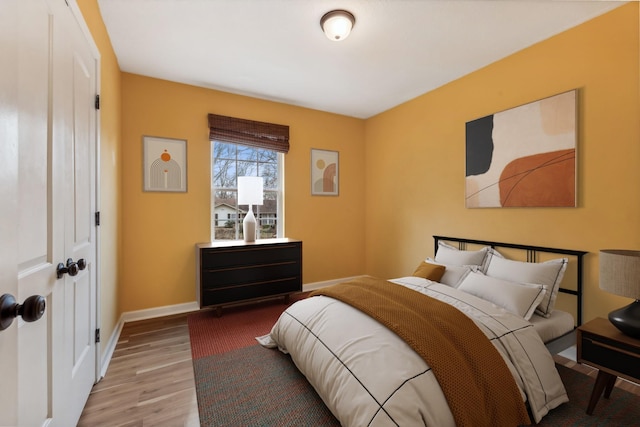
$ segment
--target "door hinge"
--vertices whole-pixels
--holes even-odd
[[[95,224],[96,226],[100,226],[100,212],[98,211],[96,212],[95,213]]]
[[[100,109],[100,96],[98,93],[95,97],[95,109],[98,110]]]
[[[99,328],[95,330],[95,343],[100,343],[100,330]]]

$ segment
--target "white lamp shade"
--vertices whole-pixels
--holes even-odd
[[[628,250],[601,250],[599,258],[600,270],[600,279],[599,284],[600,288],[610,293],[629,298],[640,299],[640,251]]]
[[[258,177],[242,176],[238,178],[238,205],[263,205],[263,177]]]
[[[321,20],[321,26],[327,38],[333,41],[339,41],[345,39],[350,33],[355,23],[355,17],[350,13],[343,10],[336,10],[326,13]]]

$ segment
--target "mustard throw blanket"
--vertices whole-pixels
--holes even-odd
[[[530,421],[525,405],[511,373],[498,351],[471,319],[457,309],[445,303],[400,285],[373,278],[360,278],[355,280],[316,290],[309,295],[325,295],[342,301],[373,317],[407,342],[425,361],[431,368],[447,400],[457,426],[479,427],[484,426],[510,426],[529,425]]]

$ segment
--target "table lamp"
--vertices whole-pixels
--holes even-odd
[[[241,176],[238,179],[238,205],[248,205],[248,211],[243,221],[243,233],[245,242],[255,242],[256,238],[256,220],[252,209],[252,205],[263,205],[263,177]]]
[[[640,299],[640,251],[608,249],[600,251],[599,259],[600,265],[600,276],[599,287],[607,292],[626,297],[632,298],[636,301],[626,306],[611,312],[608,317],[611,323],[628,336],[640,338]]]

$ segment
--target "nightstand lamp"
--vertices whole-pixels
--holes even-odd
[[[640,296],[640,251],[626,250],[601,250],[599,255],[600,265],[600,279],[599,284],[600,288],[610,293],[625,297],[633,298],[635,301],[626,306],[611,312],[608,317],[611,323],[626,335],[636,338],[640,338],[640,304],[638,300]]]
[[[243,221],[243,233],[245,242],[255,242],[256,238],[256,220],[254,215],[252,205],[263,205],[263,177],[241,176],[238,179],[238,205],[248,205],[248,210]]]

